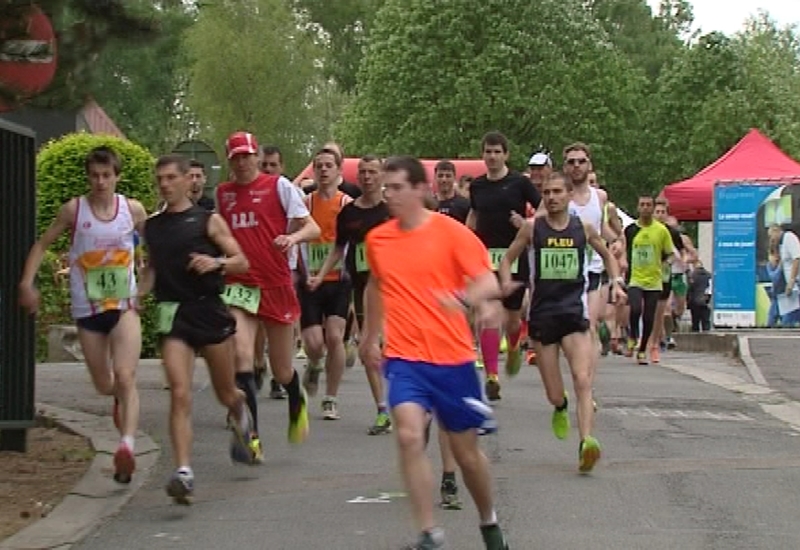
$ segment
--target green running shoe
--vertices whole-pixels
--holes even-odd
[[[506,373],[510,378],[515,376],[520,372],[522,357],[522,351],[520,345],[515,348],[509,349],[507,354],[505,366]]]
[[[561,440],[567,439],[568,438],[571,427],[568,407],[567,392],[565,392],[565,405],[563,410],[554,409],[552,416],[552,429],[555,437]]]
[[[601,456],[601,448],[599,442],[593,436],[588,436],[582,440],[579,449],[579,471],[582,473],[590,473]]]

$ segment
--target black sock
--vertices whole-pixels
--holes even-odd
[[[568,399],[565,394],[563,405],[562,405],[559,407],[555,407],[556,411],[561,412],[567,409],[568,407]]]
[[[245,393],[247,405],[252,416],[252,431],[258,434],[257,396],[258,391],[257,389],[253,372],[238,372],[235,376],[236,386]]]
[[[295,402],[300,400],[300,386],[299,377],[297,371],[293,369],[293,376],[291,380],[288,384],[283,385],[287,392],[290,401]]]

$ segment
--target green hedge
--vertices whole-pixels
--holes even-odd
[[[157,196],[153,174],[154,158],[146,149],[132,142],[120,138],[82,133],[74,133],[48,143],[37,154],[37,228],[40,235],[54,219],[61,205],[73,197],[85,194],[89,189],[85,171],[84,161],[90,150],[100,146],[110,147],[118,153],[122,161],[122,169],[117,187],[118,192],[141,202],[149,212],[156,206]],[[58,269],[59,258],[69,250],[69,237],[65,235],[54,244],[44,261],[37,282],[42,298],[40,312],[37,318],[37,357],[42,361],[46,356],[48,326],[55,324],[72,324],[69,309],[69,292],[67,283],[57,284],[54,274]],[[142,357],[154,357],[156,353],[156,340],[155,333],[156,313],[151,301],[147,299],[142,315],[143,333]]]

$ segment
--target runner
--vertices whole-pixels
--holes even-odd
[[[246,274],[227,274],[224,299],[229,305],[236,321],[235,346],[237,386],[245,392],[253,421],[251,445],[255,453],[255,462],[263,462],[263,452],[258,433],[257,394],[253,372],[255,341],[259,323],[265,323],[269,360],[274,376],[288,392],[289,419],[288,438],[291,443],[301,443],[308,435],[307,399],[292,364],[294,349],[292,326],[299,312],[286,254],[294,245],[318,237],[319,231],[288,178],[260,173],[258,147],[255,136],[246,132],[235,132],[226,141],[226,150],[233,180],[219,185],[217,191],[219,210],[251,264]],[[287,226],[294,230],[287,233]]]
[[[508,142],[505,136],[498,132],[489,132],[482,139],[482,156],[487,169],[486,175],[476,178],[470,186],[471,209],[467,219],[467,224],[489,250],[493,268],[497,269],[501,258],[514,238],[518,227],[525,215],[527,205],[538,208],[541,196],[528,179],[517,172],[509,170],[506,163],[509,155]],[[517,375],[521,364],[521,325],[522,309],[525,287],[521,286],[502,301],[506,311],[505,330],[508,343],[506,371],[509,376]],[[501,399],[498,372],[498,364],[501,336],[499,326],[483,326],[480,335],[480,347],[487,377],[485,390],[489,400],[494,401]],[[528,262],[526,257],[521,257],[512,269],[515,280],[526,284],[529,278]]]
[[[588,311],[586,300],[587,282],[586,266],[589,246],[601,257],[611,274],[614,300],[625,298],[618,267],[595,228],[569,212],[570,196],[573,190],[571,178],[555,173],[544,183],[543,194],[546,213],[524,223],[500,265],[500,275],[503,289],[510,290],[513,284],[511,267],[527,249],[530,257],[532,294],[529,315],[529,332],[537,353],[538,365],[548,399],[555,408],[552,417],[552,429],[557,439],[566,439],[570,431],[568,401],[559,365],[559,348],[564,352],[571,371],[577,403],[577,414],[580,437],[579,452],[579,470],[585,473],[591,471],[602,453],[599,443],[591,434],[594,422],[593,385],[593,340],[589,330]]]
[[[676,230],[680,233],[684,254],[672,263],[671,287],[672,285],[671,311],[665,319],[665,333],[667,349],[673,349],[677,346],[673,336],[673,332],[679,328],[679,322],[686,310],[687,305],[688,283],[687,271],[689,266],[698,260],[698,255],[691,238],[687,234],[674,216],[668,216],[666,222],[667,226]]]
[[[604,218],[605,206],[607,202],[606,192],[589,185],[589,175],[592,171],[589,147],[585,143],[577,142],[566,146],[563,153],[566,177],[570,178],[573,190],[569,207],[571,213],[579,216],[584,223],[590,225],[594,231],[602,236],[607,225]],[[587,296],[590,331],[595,347],[591,369],[596,369],[600,354],[600,344],[598,336],[598,324],[608,299],[601,291],[602,274],[605,268],[602,258],[592,250],[588,250],[586,259],[587,277]],[[620,236],[616,233],[609,235],[608,241],[613,243]]]
[[[529,179],[536,189],[541,193],[543,184],[549,177],[552,173],[553,164],[550,155],[542,148],[541,148],[531,156],[528,162]]]
[[[215,204],[214,200],[204,195],[204,190],[207,180],[204,163],[195,159],[190,159],[190,175],[192,184],[189,192],[191,201],[209,211],[215,211]]]
[[[189,504],[194,488],[194,477],[190,461],[192,442],[192,383],[196,352],[200,352],[208,365],[211,381],[220,402],[227,407],[233,422],[234,433],[230,453],[235,462],[252,463],[254,455],[249,446],[251,421],[244,393],[234,384],[234,351],[231,337],[236,329],[235,320],[220,297],[224,284],[224,273],[241,274],[248,270],[249,264],[222,218],[193,203],[187,195],[191,185],[189,160],[180,155],[173,154],[160,157],[154,166],[160,194],[167,202],[166,210],[148,219],[143,230],[149,253],[149,263],[142,275],[139,295],[141,299],[152,290],[157,301],[159,314],[157,330],[162,339],[162,357],[171,392],[170,431],[176,469],[166,486],[167,494],[180,504]]]
[[[670,233],[665,226],[653,218],[655,204],[652,194],[642,193],[638,200],[638,220],[626,227],[624,233],[627,254],[628,272],[628,300],[630,309],[629,332],[626,354],[629,357],[633,355],[638,340],[639,348],[635,358],[640,365],[647,365],[648,361],[646,352],[650,336],[653,332],[656,311],[663,287],[662,276],[662,263],[673,255],[673,246]],[[639,323],[642,320],[642,334],[639,339]]]
[[[655,201],[654,216],[655,220],[662,223],[669,232],[675,252],[669,259],[664,261],[662,265],[662,291],[657,304],[652,334],[650,338],[650,358],[653,363],[659,363],[662,343],[666,348],[666,341],[662,340],[668,327],[669,339],[672,334],[672,312],[669,306],[672,295],[672,272],[674,263],[682,265],[681,259],[686,252],[680,232],[675,228],[667,225],[668,213],[668,200],[659,197]],[[685,285],[683,291],[685,296]]]
[[[367,237],[367,260],[372,270],[365,296],[366,313],[360,351],[363,363],[379,369],[385,355],[384,371],[389,383],[389,403],[397,430],[401,468],[417,525],[421,532],[418,542],[406,548],[426,550],[444,548],[444,534],[436,526],[430,492],[433,481],[430,463],[425,454],[425,430],[428,413],[434,413],[446,431],[457,460],[479,512],[483,540],[488,550],[508,550],[494,510],[488,461],[478,445],[478,428],[492,428],[491,409],[483,402],[469,327],[464,310],[474,307],[482,320],[498,322],[502,314],[496,304],[487,301],[500,295],[497,279],[492,272],[486,249],[465,227],[450,218],[425,210],[426,176],[422,164],[412,157],[393,157],[384,162],[384,183],[387,202],[394,219],[372,230]],[[383,354],[379,344],[385,321],[386,344]]]
[[[260,390],[263,385],[263,381],[269,367],[266,357],[266,330],[262,322],[258,328],[255,346],[255,368],[256,386]],[[281,150],[276,146],[266,145],[261,148],[260,168],[262,172],[271,175],[282,176],[284,167]],[[270,387],[269,398],[276,400],[286,399],[286,392],[273,375],[270,379]],[[297,269],[298,250],[296,246],[288,252],[288,260],[290,268],[294,275]],[[294,185],[297,195],[296,200],[303,200],[303,193]],[[299,330],[296,322],[295,331]]]
[[[336,218],[336,243],[317,274],[309,278],[308,285],[310,289],[317,289],[335,266],[345,259],[345,268],[352,282],[355,312],[359,326],[363,324],[364,306],[363,297],[370,273],[365,254],[364,241],[368,232],[389,219],[390,215],[382,195],[381,178],[381,160],[372,154],[360,158],[358,169],[359,184],[364,193],[357,199],[345,205]],[[374,423],[368,430],[369,436],[390,433],[392,429],[391,419],[386,404],[380,369],[365,368],[366,374],[377,410],[377,415]]]
[[[337,217],[342,208],[353,199],[337,189],[342,163],[341,157],[332,149],[321,149],[314,156],[314,171],[318,189],[305,198],[308,209],[321,231],[320,236],[301,248],[302,277],[297,287],[301,308],[301,332],[308,361],[303,377],[303,385],[310,396],[316,396],[321,370],[320,362],[325,355],[326,389],[322,402],[323,418],[329,420],[339,420],[337,395],[345,366],[345,352],[344,335],[352,291],[352,284],[340,264],[321,279],[314,278],[335,246]]]
[[[92,382],[100,395],[114,396],[113,420],[121,438],[114,456],[114,481],[123,484],[130,483],[135,468],[134,445],[139,416],[139,397],[136,385],[136,370],[141,350],[141,327],[136,301],[136,292],[134,231],[148,217],[142,203],[115,193],[122,166],[120,158],[113,149],[103,146],[90,151],[85,160],[85,169],[90,189],[86,195],[71,199],[62,205],[54,221],[30,250],[19,284],[20,304],[33,314],[39,309],[40,295],[33,283],[46,251],[63,233],[70,232],[72,240],[69,255],[71,314],[76,323],[78,338]]]
[[[439,213],[449,216],[463,224],[466,222],[470,207],[470,200],[456,193],[455,185],[456,177],[456,168],[453,162],[446,160],[441,160],[434,166],[434,174],[437,186],[436,196],[437,204],[437,209]]]

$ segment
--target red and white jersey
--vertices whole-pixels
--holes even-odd
[[[285,177],[260,173],[254,181],[245,185],[229,182],[220,184],[217,189],[218,212],[225,220],[250,263],[250,268],[246,274],[227,275],[226,282],[258,287],[263,290],[293,285],[287,256],[274,245],[275,238],[286,233],[290,219],[309,217],[309,211],[294,189],[292,183]]]

